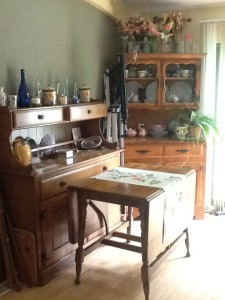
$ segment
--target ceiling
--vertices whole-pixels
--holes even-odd
[[[148,11],[162,11],[166,12],[170,11],[177,11],[181,9],[189,9],[203,7],[209,7],[220,6],[225,5],[225,0],[123,0],[124,3],[130,7],[131,7],[136,10],[140,13]]]

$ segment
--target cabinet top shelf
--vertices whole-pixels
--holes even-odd
[[[137,53],[137,60],[138,59],[160,59],[168,60],[177,59],[198,59],[202,58],[207,54],[202,53],[198,53],[194,54],[190,53]],[[126,58],[127,59],[134,59],[136,55],[136,54],[132,53],[125,53],[123,54]]]

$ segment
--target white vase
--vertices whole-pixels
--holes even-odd
[[[5,92],[4,91],[4,87],[0,87],[0,106],[6,106],[7,104],[7,96]]]

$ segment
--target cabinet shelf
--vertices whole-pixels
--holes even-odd
[[[134,103],[130,102],[132,103],[128,103],[128,109],[132,109],[141,110],[145,109],[148,110],[162,110],[162,107],[158,106],[157,107],[155,103],[150,103],[146,102],[142,103],[140,102]],[[168,106],[164,106],[163,109],[164,110],[175,110],[173,109],[180,110],[184,110],[184,103],[176,103],[176,104],[168,102]],[[186,108],[198,109],[198,104],[194,103],[187,103],[187,105],[185,107]],[[177,107],[174,107],[175,106]]]
[[[174,81],[174,80],[177,81],[190,81],[191,80],[192,81],[196,79],[193,77],[187,77],[189,78],[185,77],[177,77],[173,76],[175,77],[166,77],[165,80]]]
[[[137,77],[129,77],[124,80],[129,81],[135,81],[133,80],[138,81],[154,81],[159,80],[155,77],[147,77],[143,78]]]
[[[53,144],[48,146],[39,147],[31,149],[31,152],[34,152],[48,149],[53,148],[64,146],[71,145],[69,144],[73,144],[76,142],[73,140],[69,141]]]

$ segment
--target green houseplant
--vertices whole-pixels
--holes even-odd
[[[198,143],[199,140],[205,140],[210,136],[217,136],[219,135],[219,131],[215,119],[205,114],[198,110],[191,112],[190,118],[188,122],[189,136]]]

